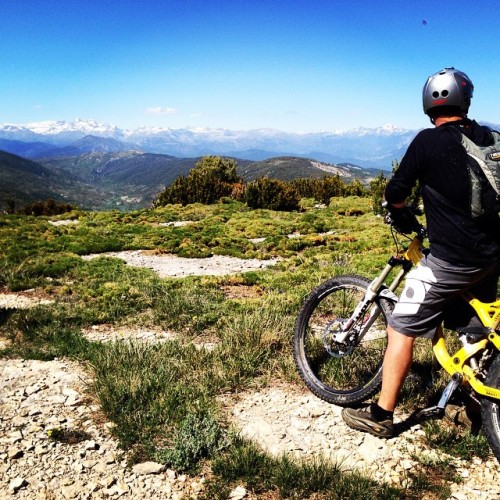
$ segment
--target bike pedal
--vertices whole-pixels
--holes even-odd
[[[435,418],[440,418],[444,416],[444,409],[438,406],[434,406],[432,407],[426,408],[417,413],[416,418],[419,420],[423,420]]]

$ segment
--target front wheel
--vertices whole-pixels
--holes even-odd
[[[498,461],[500,462],[500,401],[492,398],[483,398],[481,401],[481,415],[483,428],[490,446]],[[500,354],[497,353],[490,365],[488,371],[485,381],[485,385],[496,388],[500,388]]]
[[[309,389],[318,397],[328,402],[343,406],[353,405],[364,401],[376,394],[381,386],[382,363],[387,343],[386,325],[388,316],[392,313],[393,305],[391,301],[379,297],[349,329],[349,335],[341,345],[336,340],[335,334],[340,333],[357,306],[364,297],[370,282],[361,276],[350,275],[330,279],[315,289],[305,301],[295,324],[293,346],[295,363],[301,377]],[[360,341],[359,335],[369,320],[371,325]]]

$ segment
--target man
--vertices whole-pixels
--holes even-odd
[[[404,203],[419,180],[425,209],[430,252],[408,275],[404,289],[388,325],[388,345],[384,358],[381,393],[378,401],[363,409],[343,409],[342,417],[349,427],[381,437],[391,437],[393,433],[393,414],[402,386],[411,366],[415,337],[432,337],[459,295],[464,289],[470,289],[482,300],[495,301],[500,264],[500,220],[495,192],[480,171],[481,199],[484,215],[478,216],[471,209],[472,186],[470,161],[461,142],[461,132],[478,145],[485,146],[493,143],[493,138],[488,129],[467,118],[473,91],[473,84],[466,74],[453,68],[447,68],[429,77],[423,89],[423,108],[435,127],[419,132],[410,145],[397,170],[388,184],[385,193],[388,209],[396,227],[403,232],[410,233],[418,227],[418,223]],[[456,319],[465,308],[463,301],[452,316]],[[466,325],[473,315],[468,311],[462,320]]]

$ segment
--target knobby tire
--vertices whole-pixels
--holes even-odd
[[[483,429],[492,450],[498,461],[500,462],[500,401],[496,399],[484,397],[481,401],[481,414]],[[500,388],[500,354],[497,352],[489,367],[485,382],[486,385],[496,388]]]
[[[388,316],[392,313],[393,303],[389,300],[378,297],[376,301],[380,309],[377,319],[360,343],[351,343],[352,352],[345,354],[346,350],[342,349],[336,350],[337,344],[332,344],[329,332],[339,331],[338,324],[351,316],[356,306],[363,298],[370,283],[367,279],[356,275],[349,275],[330,279],[319,286],[311,293],[304,303],[295,324],[293,346],[295,364],[302,379],[311,392],[325,401],[342,406],[354,405],[367,400],[378,392],[381,385],[382,363],[387,343],[386,329]],[[359,327],[369,314],[370,308],[361,320],[353,328]],[[331,354],[332,350],[341,356],[337,357]]]

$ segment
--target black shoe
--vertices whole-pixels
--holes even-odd
[[[341,414],[343,419],[348,426],[359,431],[367,432],[377,437],[385,438],[389,438],[393,436],[393,419],[387,419],[379,422],[373,415],[371,411],[371,406],[368,407],[360,409],[344,408]]]

